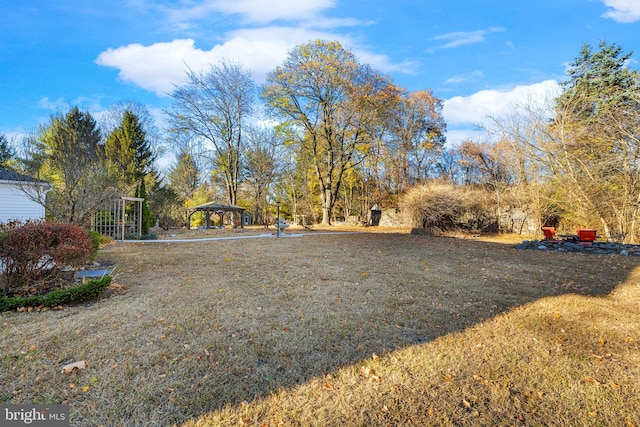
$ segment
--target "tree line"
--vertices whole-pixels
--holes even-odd
[[[187,84],[172,91],[174,104],[167,112],[171,125],[170,138],[179,164],[168,174],[171,182],[179,183],[180,195],[196,203],[212,196],[232,204],[240,203],[249,208],[258,223],[269,222],[269,206],[277,200],[281,202],[285,213],[294,218],[305,216],[311,221],[329,225],[335,218],[363,215],[370,206],[388,195],[399,194],[409,186],[426,179],[432,158],[444,145],[445,122],[442,118],[442,102],[428,90],[410,93],[368,65],[360,63],[356,57],[338,43],[318,40],[293,48],[284,62],[267,76],[266,84],[258,90],[249,73],[240,65],[223,61],[200,73],[189,71]],[[255,122],[256,105],[262,100],[266,116],[262,126]],[[207,172],[206,189],[202,187],[203,177]]]
[[[526,222],[530,230],[543,225],[594,227],[611,239],[634,241],[640,236],[639,113],[640,89],[638,71],[631,68],[631,53],[625,53],[620,46],[602,41],[597,49],[585,44],[569,67],[561,93],[544,108],[532,104],[515,106],[510,117],[495,118],[485,141],[467,141],[455,147],[445,147],[446,124],[442,116],[443,101],[426,89],[410,93],[336,42],[317,40],[293,48],[283,63],[267,75],[265,84],[259,88],[242,65],[223,60],[202,72],[187,70],[187,83],[172,90],[172,106],[165,111],[168,127],[161,132],[156,129],[145,107],[135,103],[119,104],[106,113],[99,126],[92,116],[76,107],[56,115],[22,143],[23,155],[13,154],[4,137],[0,137],[0,162],[54,183],[54,188],[43,201],[51,217],[82,224],[97,207],[116,195],[145,195],[150,213],[165,225],[183,226],[190,207],[213,200],[247,208],[256,224],[273,222],[273,204],[280,201],[282,212],[292,220],[326,224],[352,217],[363,219],[374,204],[384,207],[408,206],[407,197],[417,188],[431,192],[441,202],[429,204],[467,218],[479,214],[449,207],[443,188],[468,190],[466,198],[474,197],[488,219],[483,227],[522,232]],[[173,155],[173,164],[161,174],[156,167],[161,148]],[[514,217],[526,218],[517,226]]]

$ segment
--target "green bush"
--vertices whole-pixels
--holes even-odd
[[[0,246],[1,248],[4,242],[8,236],[9,235],[9,231],[0,231]]]
[[[95,231],[91,230],[87,232],[92,242],[92,248],[91,259],[92,261],[96,259],[98,251],[100,247],[101,243],[101,234]]]
[[[97,298],[105,287],[111,283],[112,278],[108,275],[103,278],[98,280],[91,280],[85,283],[62,290],[53,291],[43,296],[13,297],[0,296],[0,312],[12,310],[22,307],[46,307],[50,308],[68,304],[78,303],[92,300]]]
[[[103,246],[108,244],[113,243],[114,239],[113,237],[106,235],[100,235],[100,246]]]

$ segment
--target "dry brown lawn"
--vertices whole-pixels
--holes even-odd
[[[11,312],[0,315],[0,403],[69,403],[74,426],[212,426],[473,425],[640,426],[640,259],[632,257],[516,251],[503,237],[496,242],[390,233],[353,233],[331,234],[315,231],[311,236],[177,242],[181,238],[265,234],[265,230],[215,232],[206,230],[149,242],[113,244],[100,250],[99,259],[115,263],[115,288],[95,303],[42,312]],[[88,368],[69,374],[61,373],[65,364],[85,360]]]

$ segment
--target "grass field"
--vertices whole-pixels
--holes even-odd
[[[640,426],[640,258],[517,250],[507,243],[387,233],[321,234],[311,236],[210,241],[118,243],[101,249],[98,259],[115,263],[114,286],[105,297],[95,303],[42,312],[12,312],[0,314],[0,403],[69,403],[74,426],[208,426],[477,425]],[[63,374],[63,365],[86,360],[87,369]]]

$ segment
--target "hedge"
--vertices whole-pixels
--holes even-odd
[[[78,303],[93,300],[97,298],[105,287],[111,283],[112,278],[108,275],[103,278],[98,280],[90,280],[85,283],[62,290],[58,290],[52,291],[42,296],[12,297],[0,296],[0,312],[8,311],[24,307],[44,307],[51,308],[66,304]]]

